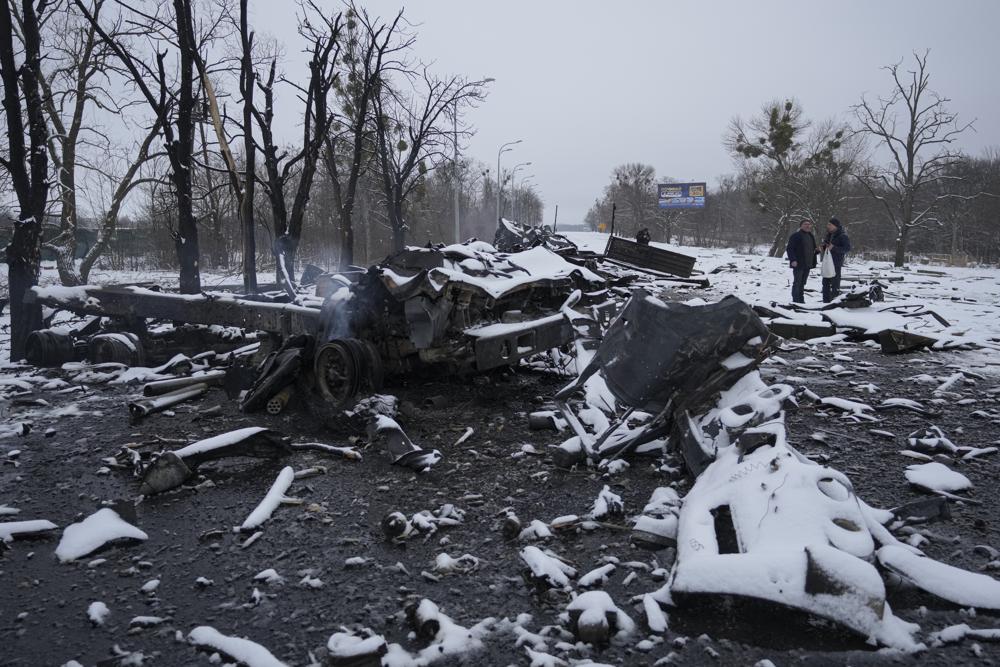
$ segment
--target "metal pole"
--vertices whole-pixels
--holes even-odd
[[[522,163],[515,165],[511,172],[510,180],[511,182],[512,202],[512,208],[511,215],[513,220],[517,221],[513,211],[514,199],[516,195],[515,179],[517,170],[525,166],[533,164],[529,161],[528,162]]]
[[[457,108],[453,111],[454,149],[454,172],[453,176],[454,194],[454,221],[455,243],[461,243],[460,224],[460,197],[459,193],[460,187],[458,142],[457,119]]]
[[[501,218],[500,214],[501,192],[501,174],[500,161],[502,153],[511,150],[507,147],[523,142],[519,139],[514,141],[503,144],[498,151],[497,162],[497,183],[496,206],[496,215],[498,224]]]
[[[558,204],[555,205],[555,210],[553,228],[553,232],[557,231],[558,215]]]

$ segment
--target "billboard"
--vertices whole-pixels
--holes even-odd
[[[694,183],[674,183],[658,184],[658,208],[674,209],[681,208],[701,208],[705,206],[705,195],[706,185],[703,181]]]

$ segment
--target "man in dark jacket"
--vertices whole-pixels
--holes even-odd
[[[823,278],[822,285],[823,302],[827,303],[833,300],[840,292],[841,272],[845,257],[851,249],[851,244],[848,236],[844,230],[841,222],[835,216],[827,223],[827,234],[821,250],[830,252],[836,271],[835,277],[829,278]]]
[[[817,248],[815,238],[812,231],[813,227],[813,221],[806,219],[801,222],[799,230],[793,233],[789,238],[786,249],[787,258],[793,271],[792,294],[792,301],[796,303],[804,303],[804,289],[810,270],[816,266],[816,261]]]

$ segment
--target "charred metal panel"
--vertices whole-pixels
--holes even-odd
[[[648,245],[642,245],[636,242],[616,236],[610,236],[604,259],[633,267],[685,278],[689,278],[692,274],[696,258]]]
[[[474,339],[476,370],[483,371],[505,365],[511,365],[523,358],[567,344],[573,337],[573,330],[568,320],[560,314],[516,325],[500,325],[496,327],[486,327],[479,333],[468,332]]]
[[[627,405],[649,411],[660,411],[676,396],[684,396],[684,405],[674,405],[675,409],[694,405],[726,386],[723,378],[718,377],[722,361],[745,347],[751,340],[758,339],[762,347],[771,338],[768,329],[748,305],[731,295],[716,303],[699,306],[663,302],[638,289],[610,328],[596,354],[608,386],[617,398]],[[744,374],[744,370],[734,369],[733,380]]]

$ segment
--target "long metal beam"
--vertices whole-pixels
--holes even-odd
[[[26,295],[26,300],[83,314],[111,317],[154,318],[186,323],[230,326],[270,332],[286,336],[298,333],[314,333],[319,329],[320,310],[296,305],[250,301],[217,294],[181,294],[161,292],[133,286],[92,286],[70,287],[52,286],[48,287],[33,287]]]

